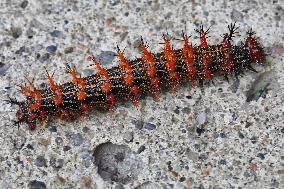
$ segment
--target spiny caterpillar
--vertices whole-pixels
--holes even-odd
[[[17,119],[16,124],[26,122],[31,130],[35,130],[37,122],[42,121],[46,121],[53,116],[66,120],[72,120],[79,116],[84,115],[93,109],[104,110],[113,110],[114,106],[119,102],[124,102],[130,99],[136,106],[142,97],[149,94],[158,100],[162,90],[171,90],[176,91],[177,87],[187,82],[191,82],[194,87],[198,81],[200,83],[211,80],[215,75],[223,75],[227,78],[230,75],[237,76],[245,70],[249,69],[254,71],[251,64],[264,62],[265,56],[263,49],[254,36],[255,33],[250,29],[247,33],[246,41],[238,45],[233,45],[232,41],[237,29],[234,24],[228,25],[229,32],[224,34],[222,42],[216,45],[208,45],[207,40],[208,29],[206,32],[202,25],[197,31],[200,37],[200,46],[194,46],[189,42],[189,38],[186,34],[182,34],[183,47],[180,49],[173,49],[169,36],[163,35],[164,44],[163,51],[155,54],[151,53],[148,49],[148,46],[141,37],[140,49],[141,47],[141,57],[133,60],[127,60],[122,51],[117,47],[116,55],[119,60],[119,65],[110,69],[104,69],[95,58],[90,56],[88,59],[96,66],[97,73],[87,77],[81,77],[77,75],[76,70],[67,64],[67,71],[72,75],[72,81],[60,85],[56,83],[50,74],[46,70],[46,74],[50,85],[50,88],[38,89],[32,82],[28,81],[31,87],[25,86],[21,86],[21,91],[26,97],[26,101],[20,102],[12,98],[9,102],[19,105],[19,109],[16,114]]]

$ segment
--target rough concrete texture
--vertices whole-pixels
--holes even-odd
[[[0,5],[0,59],[1,65],[0,100],[0,142],[1,146],[0,159],[0,188],[117,188],[157,188],[284,188],[283,144],[284,120],[283,108],[284,94],[283,34],[284,4],[282,0],[240,0],[236,1],[216,0],[179,0],[127,1],[117,0],[105,1],[45,0],[1,0]],[[140,55],[137,46],[141,36],[148,42],[152,51],[157,52],[162,49],[162,34],[167,33],[175,39],[179,39],[183,30],[192,35],[191,39],[194,43],[198,43],[197,35],[194,31],[202,22],[206,28],[211,27],[209,40],[212,45],[221,41],[220,35],[227,31],[227,25],[235,20],[240,28],[236,42],[244,39],[246,30],[251,26],[268,53],[267,60],[264,66],[254,66],[259,73],[248,71],[238,80],[231,78],[228,82],[219,77],[202,88],[181,87],[176,94],[168,93],[162,95],[160,102],[156,102],[150,97],[143,100],[139,108],[132,107],[131,103],[119,106],[111,115],[95,112],[84,118],[70,123],[53,119],[46,127],[39,125],[37,130],[33,132],[28,130],[27,125],[21,125],[19,129],[13,124],[17,107],[4,101],[9,96],[23,100],[18,86],[25,82],[25,77],[35,78],[35,84],[43,87],[46,82],[44,67],[51,72],[55,71],[56,81],[62,83],[70,80],[70,76],[65,73],[64,62],[69,61],[84,76],[92,74],[96,71],[85,58],[88,53],[99,57],[105,67],[110,67],[118,63],[113,53],[117,44],[124,49],[126,56],[132,59]],[[174,48],[181,47],[182,43],[178,40],[173,40]]]

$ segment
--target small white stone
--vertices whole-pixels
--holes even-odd
[[[203,110],[203,112],[201,112],[197,115],[196,120],[199,125],[201,125],[205,123],[206,119],[206,114]]]

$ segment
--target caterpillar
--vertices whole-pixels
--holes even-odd
[[[47,121],[51,117],[57,117],[61,119],[68,120],[76,119],[78,116],[87,114],[91,110],[108,110],[112,111],[118,102],[123,102],[131,100],[136,107],[139,103],[139,100],[146,95],[151,95],[154,99],[159,100],[160,93],[164,91],[176,91],[178,87],[185,83],[190,82],[193,87],[198,83],[209,81],[217,75],[222,75],[226,78],[231,75],[236,77],[245,70],[249,69],[255,71],[252,65],[255,63],[263,63],[266,56],[252,29],[248,30],[246,40],[238,45],[233,45],[233,39],[238,28],[235,23],[228,25],[228,33],[223,34],[221,43],[214,45],[208,45],[207,38],[210,29],[204,30],[203,26],[195,30],[198,34],[200,39],[200,45],[193,45],[189,41],[189,36],[182,32],[182,37],[183,47],[180,49],[174,49],[171,42],[172,39],[167,35],[163,35],[163,39],[164,43],[162,52],[156,53],[149,52],[149,46],[142,38],[139,46],[141,50],[141,57],[129,61],[124,55],[122,51],[117,46],[116,55],[119,61],[119,65],[108,69],[102,67],[95,57],[89,56],[88,60],[92,62],[96,68],[96,74],[86,77],[81,77],[77,74],[76,69],[66,64],[67,71],[72,77],[72,81],[60,85],[55,82],[52,76],[46,70],[46,75],[49,82],[49,88],[38,89],[32,82],[28,80],[29,86],[21,86],[21,92],[27,99],[20,102],[15,99],[10,98],[10,102],[19,106],[19,108],[16,114],[17,119],[16,124],[25,123],[29,126],[30,130],[35,130],[38,122]]]

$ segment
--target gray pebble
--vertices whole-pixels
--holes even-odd
[[[94,74],[94,69],[84,69],[83,71],[83,75],[87,77],[88,76],[90,76]]]
[[[76,146],[80,146],[83,142],[83,138],[81,134],[79,133],[75,134],[73,134],[71,138],[72,138],[73,142],[73,145]]]
[[[179,114],[180,112],[178,105],[174,111],[174,113]]]
[[[11,27],[10,32],[12,36],[16,39],[21,36],[22,32],[22,29],[19,27]]]
[[[201,112],[197,115],[196,120],[199,125],[200,125],[204,124],[206,120],[206,113],[205,112]]]
[[[55,45],[49,45],[51,46],[47,46],[46,49],[47,52],[52,53],[56,52],[57,48]]]
[[[0,62],[0,76],[5,74],[5,72],[12,66],[9,64],[4,64]]]
[[[136,129],[141,130],[143,128],[144,124],[144,122],[140,120],[133,120],[132,122],[135,126]]]
[[[276,21],[280,21],[282,16],[283,19],[284,12],[284,8],[279,5],[277,7],[276,5],[275,17],[274,17]]]
[[[14,139],[13,140],[14,148],[19,149],[21,149],[24,145],[26,141],[26,138],[23,136],[19,136]]]
[[[123,184],[119,183],[113,188],[116,189],[124,189]]]
[[[68,151],[72,148],[69,146],[64,146],[63,149],[64,152]]]
[[[243,140],[244,136],[239,130],[238,135],[241,140],[242,138]]]
[[[35,33],[32,28],[29,28],[26,32],[26,34],[28,38],[32,38],[33,37]]]
[[[133,132],[130,132],[128,131],[124,133],[124,140],[127,142],[132,142],[133,140]]]
[[[64,49],[64,53],[67,54],[71,53],[75,50],[74,49],[73,47],[68,47]]]
[[[221,159],[220,162],[221,165],[226,165],[227,162],[225,161],[227,160]]]
[[[15,53],[16,54],[22,55],[23,52],[25,52],[25,46],[23,46],[19,48]]]
[[[235,9],[233,9],[233,11],[231,13],[231,18],[233,21],[242,22],[243,22],[243,14]]]
[[[102,64],[112,64],[113,59],[114,60],[116,53],[112,51],[103,51],[95,58]]]
[[[82,130],[84,133],[88,133],[90,130],[91,129],[87,127],[83,127]]]
[[[256,136],[254,136],[251,138],[251,142],[254,144],[257,143],[258,139]]]
[[[60,137],[56,137],[55,141],[57,145],[62,145],[63,143],[63,139]]]
[[[136,187],[135,189],[160,189],[161,188],[158,184],[151,182],[146,182]]]
[[[62,159],[58,159],[58,160],[54,158],[51,158],[49,162],[50,166],[56,169],[59,169],[63,167],[64,160]]]
[[[274,179],[272,179],[271,187],[275,188],[279,188],[279,182]]]
[[[57,37],[57,38],[62,36],[62,35],[61,31],[57,30],[53,30],[55,31],[50,32],[50,35],[53,37]]]
[[[203,161],[208,159],[208,155],[205,153],[204,153],[200,155],[199,158],[199,159]]]
[[[110,143],[104,143],[97,146],[93,153],[95,158],[95,164],[97,165],[99,174],[104,180],[109,181],[113,181],[119,183],[125,184],[132,181],[136,179],[138,174],[142,171],[141,168],[142,164],[141,163],[141,159],[132,151],[126,146],[122,145],[118,145]]]
[[[44,156],[39,156],[34,160],[34,164],[39,167],[46,167],[46,158],[45,160]]]
[[[261,153],[258,153],[257,156],[259,158],[262,160],[266,159],[265,158],[265,154]]]
[[[82,159],[92,159],[93,153],[92,151],[83,151],[80,155]]]
[[[47,60],[48,60],[50,56],[49,53],[47,53],[39,57],[39,61],[42,63],[43,63]]]
[[[51,126],[50,128],[49,126],[49,131],[52,132],[57,132],[57,128],[55,126]]]
[[[111,0],[113,1],[109,1],[109,3],[111,6],[115,6],[121,3],[120,0]]]
[[[233,82],[231,86],[232,92],[235,93],[236,93],[238,89],[240,84],[239,79],[235,78],[233,78]]]
[[[267,71],[257,76],[257,77],[253,83],[252,83],[251,87],[247,93],[246,95],[247,97],[246,101],[249,102],[253,100],[257,101],[261,96],[265,96],[268,90],[268,85],[271,89],[273,84],[274,85],[277,86],[277,80],[275,76],[276,75],[274,71]]]
[[[34,180],[32,181],[28,184],[28,187],[31,189],[46,189],[47,188],[45,183],[40,181]]]
[[[138,155],[139,154],[142,152],[146,149],[144,145],[143,145],[139,147],[137,151]]]
[[[195,144],[193,145],[196,150],[199,150],[200,148],[200,144]]]
[[[149,130],[153,130],[156,129],[156,125],[151,123],[147,123],[145,126],[145,128]]]
[[[24,0],[20,5],[21,8],[25,9],[28,5],[28,1],[26,0]]]
[[[31,150],[34,150],[34,148],[31,144],[27,144],[27,148]]]

